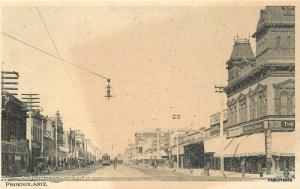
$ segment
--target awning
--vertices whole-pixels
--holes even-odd
[[[176,155],[177,153],[177,147],[176,146],[172,148],[171,151],[172,155]],[[184,146],[179,146],[179,154],[184,154]]]
[[[220,151],[220,139],[219,137],[215,137],[204,141],[204,152],[207,153],[215,153]]]
[[[271,149],[272,155],[283,156],[295,156],[295,145],[296,141],[295,132],[272,132],[272,145]]]
[[[223,153],[224,157],[236,157],[255,156],[266,155],[265,148],[265,137],[264,133],[259,133],[257,134],[247,135],[245,136],[227,139],[224,140],[224,149]],[[220,157],[221,153],[219,151],[214,154],[215,157]]]

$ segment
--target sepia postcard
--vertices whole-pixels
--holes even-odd
[[[299,135],[296,130],[297,110],[296,84],[299,80],[295,65],[299,57],[297,40],[298,2],[268,1],[177,1],[139,0],[124,1],[1,1],[1,111],[1,188],[180,188],[234,189],[239,188],[267,188],[293,189],[300,186],[296,173],[299,168]]]

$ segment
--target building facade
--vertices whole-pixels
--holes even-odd
[[[285,6],[268,6],[261,11],[256,30],[252,37],[256,39],[256,54],[254,54],[250,44],[249,39],[235,39],[231,57],[227,62],[228,78],[228,84],[225,90],[227,95],[228,117],[228,122],[225,127],[227,131],[227,141],[231,143],[224,151],[225,158],[227,155],[227,161],[233,161],[227,165],[236,165],[227,169],[240,170],[239,164],[242,159],[246,159],[247,172],[257,172],[258,166],[261,165],[266,168],[267,174],[271,174],[277,169],[283,170],[289,167],[294,167],[295,163],[295,152],[292,144],[295,140],[295,74],[295,7]],[[233,149],[237,150],[233,154]],[[286,139],[290,139],[288,143]]]
[[[29,167],[30,162],[29,161],[29,150],[28,141],[26,137],[26,105],[14,96],[8,93],[3,93],[2,96],[1,135],[1,141],[2,149],[1,153],[2,157],[1,159],[2,175],[17,175],[21,171],[26,171]]]
[[[165,148],[168,146],[169,142],[169,132],[165,131],[161,129],[154,129],[154,130],[136,133],[135,136],[136,156],[136,160],[140,160],[161,159],[167,156],[168,156],[168,148]]]

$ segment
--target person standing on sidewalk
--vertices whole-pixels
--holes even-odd
[[[154,168],[157,168],[157,159],[155,159],[154,162]]]
[[[246,165],[245,158],[243,158],[241,163],[242,177],[243,179],[245,177],[246,167]]]
[[[258,170],[257,170],[260,177],[263,177],[263,171],[262,164],[259,160],[257,167],[258,165]]]
[[[210,164],[209,160],[206,164],[205,169],[204,168],[205,174],[206,176],[210,176],[209,170],[210,168]]]
[[[14,176],[18,176],[18,164],[16,160],[15,163],[13,165],[13,174]]]
[[[115,171],[117,167],[117,158],[115,157],[113,161],[113,164]]]

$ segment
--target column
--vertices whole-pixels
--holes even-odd
[[[274,161],[273,161],[271,152],[272,146],[272,134],[270,129],[268,128],[265,132],[265,142],[266,156],[266,160],[267,174],[272,174],[272,170],[275,165],[274,166]]]

